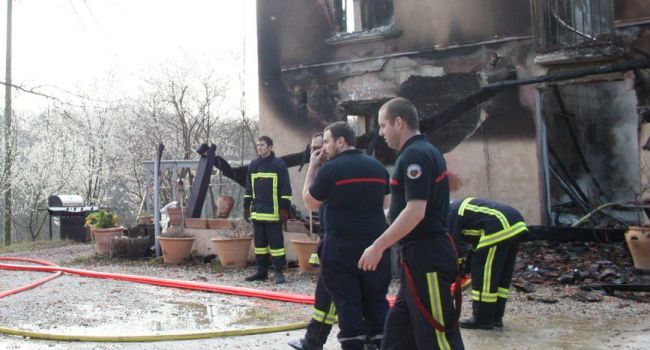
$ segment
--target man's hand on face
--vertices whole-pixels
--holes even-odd
[[[310,158],[310,165],[312,164],[317,167],[321,165],[323,157],[324,157],[324,153],[322,149],[317,149],[312,152]]]

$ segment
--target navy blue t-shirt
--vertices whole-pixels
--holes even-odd
[[[430,238],[435,234],[446,234],[448,228],[447,224],[449,207],[449,188],[446,165],[441,152],[427,140],[426,135],[417,135],[410,138],[399,152],[391,180],[391,195],[390,218],[394,221],[404,208],[409,200],[416,199],[427,200],[425,216],[417,226],[399,242],[403,243],[407,241]]]
[[[380,162],[355,149],[345,151],[323,165],[317,174],[316,178],[309,191],[314,198],[320,201],[326,201],[325,221],[326,235],[333,237],[351,239],[373,239],[379,236],[386,228],[386,224],[383,209],[384,196],[390,192],[389,179],[388,173]]]

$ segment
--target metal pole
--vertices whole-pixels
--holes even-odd
[[[160,162],[164,148],[164,144],[160,143],[158,145],[154,162],[154,213],[155,235],[155,248],[156,256],[158,257],[161,255],[159,238],[161,233],[160,220],[160,203],[159,199],[160,195]]]
[[[5,121],[4,126],[4,143],[5,147],[4,156],[4,178],[5,182],[4,193],[4,244],[7,246],[11,244],[12,210],[12,180],[13,144],[12,140],[13,136],[12,129],[12,101],[11,97],[12,73],[12,6],[13,0],[7,0],[7,14],[6,53],[6,65],[5,88],[5,102],[4,117]]]

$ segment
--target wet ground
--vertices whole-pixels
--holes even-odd
[[[166,288],[140,284],[65,275],[31,290],[0,299],[0,327],[13,328],[60,334],[95,335],[147,335],[249,328],[307,321],[311,315],[311,306],[219,294]],[[531,294],[513,290],[502,330],[490,331],[462,330],[466,349],[650,349],[650,302],[646,293],[622,294],[617,297],[603,294],[600,302],[580,302],[574,298],[577,288],[572,286],[550,286],[538,285],[536,291]],[[288,285],[277,286],[269,282],[246,283],[241,281],[253,268],[214,271],[202,265],[173,267],[117,261],[89,260],[75,260],[74,256],[92,256],[92,246],[66,247],[62,253],[57,250],[33,252],[19,255],[51,260],[62,265],[98,271],[134,274],[227,285],[241,286],[303,294],[313,293],[314,277],[288,270]],[[286,342],[304,335],[304,329],[267,334],[194,340],[141,343],[87,343],[34,340],[14,336],[0,335],[0,349],[104,349],[108,350],[155,349],[183,350],[196,349],[289,349]],[[41,273],[0,270],[0,292],[17,287],[45,276]],[[325,348],[337,350],[336,327]],[[469,314],[469,299],[466,291],[463,318]]]

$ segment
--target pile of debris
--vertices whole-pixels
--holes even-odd
[[[519,251],[518,261],[514,271],[513,288],[528,293],[535,293],[536,285],[555,286],[580,286],[582,290],[595,285],[650,285],[650,277],[640,274],[634,269],[631,257],[625,243],[570,242],[534,241],[521,243]],[[585,301],[599,301],[603,298],[593,294],[577,293],[576,298],[584,297]]]

